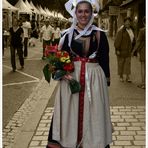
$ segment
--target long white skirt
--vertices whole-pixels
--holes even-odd
[[[84,105],[83,128],[83,137],[81,143],[82,141],[83,148],[103,148],[112,142],[112,127],[110,115],[109,101],[107,84],[106,79],[106,78],[102,69],[98,63],[86,63],[85,68],[86,68],[85,79],[85,86]],[[53,134],[52,136],[53,140],[57,140],[64,148],[76,148],[77,144],[78,128],[78,121],[79,99],[79,93],[71,94],[70,87],[69,89],[69,84],[64,80],[63,80],[59,82],[59,84],[55,97],[55,101],[53,121]],[[72,74],[73,78],[79,81],[80,78],[81,62],[77,61],[78,62],[74,62],[75,66],[75,70]]]

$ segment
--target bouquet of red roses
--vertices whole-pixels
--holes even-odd
[[[45,65],[43,69],[43,72],[46,80],[50,83],[51,76],[54,80],[61,80],[65,75],[66,81],[67,79],[70,86],[70,88],[72,93],[76,93],[80,91],[81,89],[80,83],[73,79],[69,74],[74,71],[74,64],[70,58],[69,53],[65,51],[57,50],[57,46],[53,46],[49,45],[51,46],[46,46],[45,52],[45,56],[48,61],[48,64]]]

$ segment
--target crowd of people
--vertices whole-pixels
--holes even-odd
[[[19,58],[20,66],[22,66],[18,69],[22,70],[24,67],[24,59],[28,57],[28,46],[33,47],[36,45],[37,39],[41,38],[40,39],[40,40],[43,44],[43,54],[42,58],[44,61],[45,57],[44,52],[47,44],[48,45],[58,45],[59,40],[61,36],[61,30],[57,22],[50,21],[50,18],[46,18],[43,22],[42,26],[40,28],[38,22],[36,21],[34,16],[33,15],[31,22],[30,20],[30,16],[26,15],[26,16],[19,19],[16,17],[14,17],[12,22],[12,26],[9,30],[9,40],[11,59],[12,71],[15,72],[16,70],[16,54]],[[3,39],[3,57],[4,55],[4,41]]]

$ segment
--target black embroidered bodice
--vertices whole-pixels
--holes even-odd
[[[88,57],[94,52],[97,50],[98,45],[96,37],[96,35],[93,31],[89,36],[83,36],[76,40],[74,39],[76,35],[77,36],[79,34],[76,29],[74,32],[72,41],[71,46],[71,50],[81,57]]]
[[[100,31],[100,39],[99,48],[98,45],[98,41],[96,35],[96,31],[92,31],[90,35],[86,36],[83,36],[76,40],[75,41],[74,37],[79,34],[77,30],[74,30],[74,31],[71,44],[71,49],[68,45],[68,33],[65,37],[64,44],[63,42],[62,50],[66,50],[72,57],[74,56],[87,57],[87,58],[96,51],[97,51],[97,54],[96,59],[102,68],[106,76],[106,77],[110,77],[109,62],[109,46],[107,38],[104,32]]]

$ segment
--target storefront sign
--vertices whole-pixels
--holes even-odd
[[[109,15],[118,15],[120,10],[121,9],[117,6],[109,6]]]

